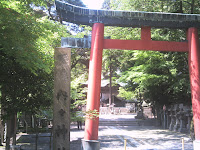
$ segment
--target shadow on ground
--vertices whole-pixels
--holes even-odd
[[[74,140],[70,142],[70,150],[81,150],[81,138],[76,139],[78,140]]]
[[[37,150],[51,150],[52,148],[52,143],[50,146],[50,137],[49,135],[51,134],[46,133],[44,134],[39,134],[38,136],[38,140],[36,144],[36,135],[34,134],[21,135],[19,139],[18,138],[17,143],[18,147],[20,147],[20,150],[35,150],[37,145]]]

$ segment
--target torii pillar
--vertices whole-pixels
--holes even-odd
[[[194,127],[195,137],[195,141],[193,142],[194,150],[199,150],[200,148],[200,50],[199,43],[198,32],[197,28],[193,28],[193,27],[188,29],[188,41],[189,51],[188,60],[189,64],[190,80],[191,93],[192,103],[193,115]]]
[[[94,23],[93,26],[92,31],[91,50],[90,58],[89,71],[89,81],[88,85],[87,104],[86,111],[93,110],[97,110],[99,113],[100,101],[101,79],[102,61],[103,46],[104,36],[104,24],[100,23]],[[95,118],[91,119],[86,117],[85,126],[85,133],[84,140],[82,140],[82,142],[83,150],[99,150],[100,148],[100,144],[98,140],[98,132],[99,122],[99,118]]]

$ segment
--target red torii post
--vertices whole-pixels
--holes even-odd
[[[101,79],[102,61],[103,46],[104,38],[104,24],[100,23],[96,23],[93,25],[92,32],[91,51],[90,57],[89,72],[88,95],[87,93],[87,105],[86,110],[88,111],[93,110],[97,110],[99,113],[100,101]],[[98,134],[99,118],[96,118],[92,119],[86,118],[85,125],[85,136],[83,142],[82,140],[83,148],[85,149],[90,150],[99,150],[100,148],[100,143],[96,140],[98,140]]]
[[[103,49],[112,49],[143,50],[166,51],[189,52],[189,56],[188,60],[189,64],[190,76],[191,87],[192,101],[194,120],[195,135],[194,148],[196,150],[200,147],[200,59],[200,53],[198,37],[198,32],[197,28],[188,28],[188,42],[180,42],[158,41],[151,41],[151,27],[141,27],[141,40],[126,40],[108,39],[104,39],[104,23],[94,23],[92,31],[91,55],[90,56],[89,79],[88,87],[87,104],[87,110],[95,110],[99,111],[100,103],[101,74],[102,64],[102,55]],[[98,141],[98,134],[99,118],[91,119],[87,118],[85,124],[85,136],[83,142],[83,147],[86,149],[93,149],[91,150],[101,149]]]
[[[196,150],[200,149],[200,50],[199,45],[198,32],[197,28],[189,28],[188,31],[188,45],[189,51],[188,60],[189,64],[190,80],[191,94],[192,102],[193,116],[194,126],[195,136],[195,140],[193,144],[194,148],[194,150]]]

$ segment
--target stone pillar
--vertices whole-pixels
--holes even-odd
[[[71,49],[69,48],[57,48],[56,47],[54,56],[55,60],[54,81],[54,93],[53,114],[53,149],[56,150],[70,150],[70,91],[71,71]]]
[[[101,79],[102,61],[103,44],[104,36],[104,24],[100,23],[96,23],[93,25],[92,32],[91,51],[90,57],[89,76],[88,90],[87,99],[87,104],[86,109],[87,111],[92,110],[97,110],[99,113],[100,101]],[[98,141],[98,132],[99,122],[99,118],[96,118],[92,119],[86,118],[85,127],[85,134],[83,142],[82,140],[83,148],[85,150],[96,150],[100,149],[100,146]]]
[[[188,59],[189,63],[190,79],[191,92],[192,102],[193,115],[194,125],[195,138],[194,145],[194,150],[199,150],[200,146],[200,50],[199,43],[198,32],[197,28],[193,28],[193,27],[188,29],[188,40],[189,52]]]

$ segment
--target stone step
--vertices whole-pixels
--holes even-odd
[[[135,121],[100,121],[99,124],[101,126],[139,126],[139,122]]]
[[[139,120],[135,119],[137,120],[100,120],[99,123],[100,126],[154,126],[156,125],[156,121],[155,119]]]

